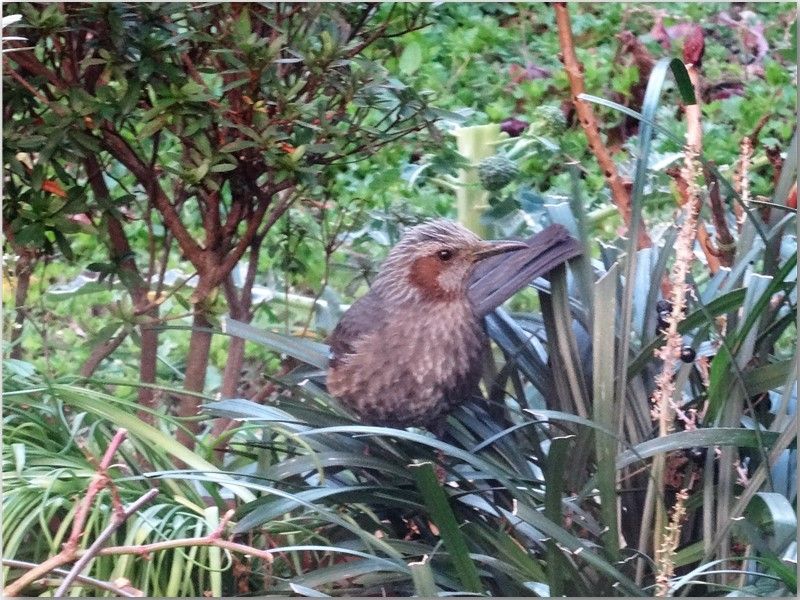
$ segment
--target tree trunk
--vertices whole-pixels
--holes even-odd
[[[210,330],[210,323],[206,315],[205,309],[196,304],[194,311],[192,334],[190,340],[185,371],[184,390],[192,392],[200,392],[204,390],[212,334]],[[201,400],[197,396],[187,394],[179,397],[176,413],[179,418],[196,417]],[[179,428],[177,435],[178,441],[190,449],[195,448],[195,435],[199,430],[199,424],[195,421],[189,421],[184,423],[188,431]]]
[[[32,251],[25,248],[19,248],[17,252],[18,258],[15,267],[16,288],[15,291],[15,318],[10,338],[10,358],[20,360],[23,356],[20,337],[21,338],[24,322],[26,318],[27,312],[26,304],[32,271],[35,264]]]
[[[103,216],[109,238],[109,254],[113,262],[119,262],[118,268],[126,276],[121,276],[120,280],[126,288],[132,299],[134,308],[142,317],[145,322],[139,325],[141,343],[140,366],[140,384],[153,384],[156,380],[158,331],[154,326],[158,323],[159,317],[158,306],[151,302],[148,295],[149,283],[143,278],[133,257],[133,253],[122,224],[112,212],[106,212]],[[107,203],[111,203],[110,193],[103,177],[103,170],[96,158],[88,156],[84,162],[90,186],[95,197]],[[154,390],[148,387],[140,387],[138,391],[138,402],[140,406],[155,410],[156,406]],[[138,415],[145,423],[154,424],[154,418],[150,411],[140,410]]]
[[[237,291],[230,275],[224,284],[224,289],[229,308],[231,318],[248,323],[252,317],[250,310],[252,303],[252,290],[258,258],[260,242],[253,246],[247,274],[241,292]],[[241,371],[244,359],[245,340],[238,337],[229,337],[228,353],[220,393],[221,399],[238,397],[238,389],[241,377]],[[231,419],[220,417],[215,420],[212,432],[214,436],[219,436],[234,423]],[[218,446],[216,449],[221,460],[222,446]]]
[[[159,334],[156,326],[159,321],[159,309],[155,305],[143,314],[150,323],[139,325],[139,331],[141,343],[140,366],[140,383],[147,384],[152,384],[156,382],[158,338]],[[154,389],[146,387],[140,387],[138,391],[138,402],[140,406],[153,410],[157,408]],[[139,410],[139,418],[152,425],[155,420],[153,414],[147,411]]]

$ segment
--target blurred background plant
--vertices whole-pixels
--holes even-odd
[[[796,163],[796,26],[791,6],[676,4],[560,6],[497,4],[243,5],[9,4],[11,39],[4,37],[4,299],[7,303],[4,375],[4,576],[9,583],[63,552],[88,489],[100,472],[109,475],[71,558],[93,558],[73,593],[167,596],[274,594],[713,595],[796,594]],[[462,406],[451,420],[444,438],[355,424],[325,393],[318,376],[326,355],[321,341],[348,303],[365,291],[381,258],[407,225],[435,215],[454,217],[490,237],[529,234],[554,221],[586,243],[587,254],[521,293],[486,321],[495,345],[495,364],[484,380],[488,404]],[[155,488],[159,495],[110,532],[103,551],[89,548],[123,508]],[[24,587],[26,593],[53,593],[64,574],[55,572]],[[109,469],[98,468],[120,427],[128,431]],[[144,561],[134,549],[160,543]],[[441,463],[447,475],[441,484],[431,465]],[[681,56],[690,68],[660,60]],[[583,122],[590,110],[598,130]]]

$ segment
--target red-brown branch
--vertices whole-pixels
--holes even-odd
[[[10,339],[11,351],[9,356],[13,359],[21,359],[23,355],[21,341],[24,323],[28,313],[26,306],[28,293],[33,269],[36,263],[35,253],[32,249],[25,247],[16,247],[17,261],[15,267],[16,283],[14,308],[16,313]]]
[[[91,377],[97,367],[121,345],[128,335],[128,331],[124,330],[123,331],[95,347],[88,358],[81,367],[79,372],[82,377]]]
[[[67,114],[67,111],[61,106],[55,102],[51,102],[43,93],[38,90],[29,82],[25,79],[13,68],[8,68],[4,70],[32,95],[49,108],[56,114],[63,117]]]
[[[234,510],[229,510],[223,517],[216,529],[205,536],[162,541],[143,545],[116,546],[104,548],[97,552],[97,556],[123,555],[128,554],[146,556],[154,552],[170,549],[186,547],[211,546],[238,553],[255,556],[269,563],[273,563],[275,551],[271,550],[265,550],[223,539],[222,535],[227,524],[234,514]]]
[[[163,217],[165,225],[172,233],[185,256],[199,271],[205,267],[204,254],[203,249],[197,244],[188,230],[183,224],[178,213],[158,183],[156,175],[149,167],[114,129],[109,123],[102,129],[102,140],[106,149],[129,170],[150,195],[152,201]]]
[[[26,50],[16,49],[21,47],[21,43],[10,43],[8,50],[12,49],[15,51],[3,53],[10,59],[15,62],[21,67],[29,71],[35,75],[45,78],[49,83],[62,90],[67,89],[67,84],[57,75],[40,62],[30,50]]]
[[[125,521],[145,504],[154,498],[159,493],[158,489],[153,488],[134,501],[126,508],[114,513],[108,526],[101,532],[88,549],[81,552],[74,552],[78,559],[58,588],[55,593],[55,597],[63,597],[66,592],[77,577],[88,565],[91,561],[101,550],[102,546]]]
[[[248,247],[252,245],[264,218],[276,195],[294,186],[293,181],[286,181],[275,185],[265,191],[258,191],[259,201],[254,213],[248,217],[246,229],[234,248],[208,273],[208,277],[199,283],[193,295],[193,302],[200,302],[208,293],[222,283],[226,277],[241,259]],[[265,229],[269,229],[285,212],[293,202],[290,194],[286,194],[270,213],[267,219]]]
[[[110,480],[107,471],[116,452],[127,436],[127,429],[118,429],[108,446],[97,468],[86,494],[75,516],[70,536],[65,544],[64,549],[68,552],[74,552],[78,547],[80,538],[83,534],[86,521],[96,495],[110,484]]]
[[[113,583],[82,575],[78,575],[74,581],[94,586],[102,590],[110,592],[115,596],[126,597],[143,597],[144,593],[140,590],[134,588],[128,583],[117,585]],[[40,564],[20,560],[3,558],[0,561],[4,566],[20,569],[31,569],[38,568]],[[62,576],[66,575],[70,572],[61,568],[55,568],[50,571],[54,575]]]
[[[626,184],[620,176],[612,157],[602,140],[596,118],[590,105],[578,97],[585,92],[583,67],[576,55],[569,14],[566,2],[558,2],[554,5],[561,56],[569,82],[574,106],[580,123],[584,131],[590,148],[597,160],[611,191],[612,199],[623,218],[625,225],[630,229],[632,216],[630,193]],[[650,247],[652,243],[643,223],[639,224],[638,248]]]

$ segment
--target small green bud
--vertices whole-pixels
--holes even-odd
[[[515,163],[505,155],[496,155],[483,159],[478,165],[478,176],[482,186],[489,191],[497,191],[503,188],[513,181],[519,175],[519,169]]]

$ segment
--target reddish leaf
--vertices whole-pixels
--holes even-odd
[[[687,35],[684,41],[683,52],[683,59],[685,63],[694,65],[698,67],[701,65],[705,47],[704,35],[701,27],[695,24]]]
[[[68,195],[66,193],[57,181],[51,180],[47,180],[42,183],[42,190],[53,194],[62,198],[64,198]]]
[[[792,188],[787,199],[787,206],[794,209],[797,209],[797,183],[794,183]]]

